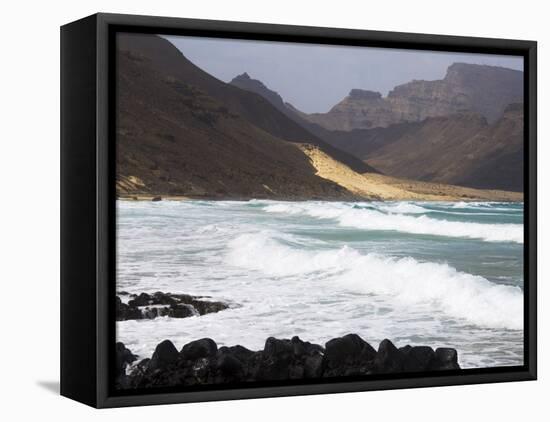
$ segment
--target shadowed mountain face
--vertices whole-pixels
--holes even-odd
[[[258,128],[282,140],[299,143],[309,143],[317,146],[335,159],[344,163],[354,170],[361,173],[371,171],[368,165],[355,157],[328,144],[307,130],[278,110],[263,97],[218,80],[202,70],[186,59],[178,49],[168,41],[154,35],[132,34],[120,34],[117,40],[119,51],[130,51],[137,55],[149,59],[151,68],[162,74],[168,74],[184,83],[199,89],[225,106],[232,112],[239,115]]]
[[[499,67],[473,64],[455,63],[448,68],[446,75],[443,80],[427,81],[417,80],[397,86],[384,98],[377,92],[353,89],[347,97],[326,113],[316,113],[312,114],[300,113],[301,117],[326,129],[348,131],[355,129],[366,129],[378,127],[386,127],[397,123],[421,121],[429,117],[436,117],[459,113],[475,112],[481,114],[491,123],[499,119],[508,104],[523,101],[523,72]]]
[[[318,124],[311,121],[308,116],[284,102],[280,95],[266,87],[263,83],[244,74],[233,79],[232,84],[261,95],[292,119],[325,141],[362,159],[384,174],[408,179],[460,185],[478,188],[523,191],[523,104],[510,104],[497,119],[490,119],[484,115],[493,117],[508,99],[516,97],[521,83],[517,79],[521,72],[486,66],[456,64],[451,66],[444,81],[414,81],[396,88],[389,96],[397,104],[400,100],[409,110],[409,123],[394,118],[394,112],[387,101],[379,93],[354,89],[344,102],[370,105],[382,126],[369,129],[339,130],[326,129],[339,114],[353,116],[353,108],[347,110],[341,103],[333,108],[337,113],[330,112],[323,115]],[[468,95],[476,100],[468,103],[462,95],[456,96],[453,102],[442,99],[453,90],[459,92],[464,86],[477,87],[479,92]],[[498,76],[496,82],[484,78],[492,74]],[[423,92],[424,100],[417,96]],[[511,84],[504,87],[506,80]],[[477,111],[467,111],[474,107]],[[364,115],[360,109],[357,114]],[[426,117],[433,114],[437,117]]]
[[[366,131],[358,131],[356,140],[348,142],[345,146],[349,151],[361,156],[385,173],[393,176],[425,181],[446,183],[477,188],[523,191],[523,104],[513,104],[508,107],[501,118],[492,124],[488,124],[485,118],[477,114],[459,114],[450,116],[429,118],[419,123],[410,123]],[[366,136],[361,138],[361,132]]]
[[[287,198],[291,199],[316,198],[349,199],[354,197],[350,192],[338,185],[315,175],[316,171],[309,159],[296,145],[268,132],[265,128],[280,125],[279,130],[298,141],[308,134],[293,122],[284,123],[289,120],[259,96],[253,96],[234,87],[223,89],[222,83],[204,73],[190,63],[168,42],[155,36],[123,35],[119,40],[117,55],[117,194],[122,195],[134,194],[181,195],[228,198]],[[264,127],[256,126],[239,113],[254,115],[254,105],[258,110]]]
[[[318,124],[310,122],[307,118],[303,117],[303,113],[296,109],[290,103],[285,103],[281,96],[276,92],[270,89],[260,81],[252,78],[246,72],[232,79],[230,84],[250,92],[260,95],[268,101],[282,113],[312,134],[324,141],[327,144],[332,145],[340,150],[345,150],[339,146],[342,140],[348,139],[347,133],[340,133],[328,130]],[[366,171],[358,171],[361,173],[365,172],[374,173],[380,173],[380,171],[369,165]],[[343,162],[349,165],[348,161],[339,159]],[[352,152],[351,155],[356,156]],[[354,169],[354,166],[349,167]]]

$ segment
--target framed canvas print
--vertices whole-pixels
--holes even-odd
[[[536,379],[536,42],[105,14],[97,14],[61,27],[61,394],[90,405],[104,407],[527,380]]]

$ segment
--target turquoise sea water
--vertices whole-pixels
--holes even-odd
[[[219,313],[183,319],[161,318],[145,321],[126,321],[117,323],[117,338],[143,357],[148,357],[160,341],[169,338],[179,347],[196,338],[211,337],[220,345],[240,345],[259,350],[267,337],[289,338],[298,334],[302,339],[323,344],[331,338],[352,332],[358,334],[375,346],[386,337],[401,347],[406,344],[456,347],[462,367],[483,367],[523,364],[523,203],[335,202],[293,202],[252,200],[247,202],[227,201],[176,201],[144,202],[118,201],[117,209],[117,289],[136,293],[159,291],[205,295],[232,303],[234,308]]]

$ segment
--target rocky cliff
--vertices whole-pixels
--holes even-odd
[[[376,92],[353,89],[346,98],[336,105],[328,112],[311,114],[301,113],[302,118],[330,130],[349,131],[355,129],[366,129],[378,127],[386,127],[397,123],[421,121],[429,117],[445,116],[458,113],[473,112],[479,113],[490,122],[496,121],[510,103],[523,102],[523,72],[500,67],[461,63],[455,63],[449,67],[444,79],[431,81],[416,80],[397,86],[385,98]]]

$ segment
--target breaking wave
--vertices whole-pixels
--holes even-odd
[[[306,250],[303,246],[286,244],[284,239],[271,232],[263,231],[252,234],[243,234],[229,242],[229,249],[225,259],[226,263],[250,270],[255,270],[271,276],[281,277],[281,282],[285,283],[285,277],[298,276],[324,282],[335,283],[334,287],[347,289],[361,293],[388,297],[392,303],[408,307],[428,305],[432,309],[438,309],[451,318],[458,318],[474,325],[487,328],[499,328],[519,330],[523,328],[523,293],[520,287],[493,283],[483,277],[461,272],[446,264],[427,262],[420,262],[410,257],[398,258],[369,253],[365,255],[350,247],[327,250]]]
[[[472,222],[462,222],[431,218],[425,215],[406,215],[419,213],[422,207],[412,204],[389,205],[384,208],[363,208],[343,203],[306,203],[278,203],[265,206],[263,210],[269,213],[279,213],[293,215],[305,215],[320,219],[331,219],[337,221],[340,226],[369,230],[395,231],[415,234],[480,239],[490,242],[506,242],[523,243],[523,224],[488,224]]]

